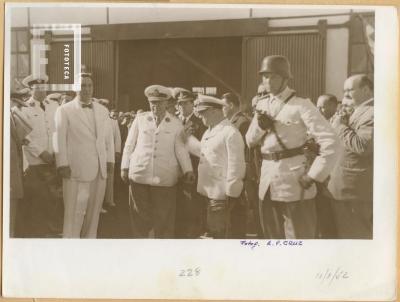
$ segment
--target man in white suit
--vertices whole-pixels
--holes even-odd
[[[103,106],[94,102],[92,98],[93,90],[93,83],[89,74],[82,74],[81,89],[74,100],[60,107],[56,113],[56,132],[55,149],[58,172],[63,178],[64,217],[63,238],[96,238],[99,217],[105,192],[107,174],[113,169],[114,161],[114,147],[108,119],[108,110]]]

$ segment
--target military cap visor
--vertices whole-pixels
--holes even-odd
[[[196,95],[190,91],[185,89],[177,88],[176,89],[175,87],[173,97],[174,95],[174,99],[176,99],[178,103],[183,102],[189,101],[193,101],[196,99]]]
[[[22,80],[22,84],[26,87],[32,88],[34,85],[39,84],[44,84],[48,82],[48,76],[36,77],[32,75],[30,75],[28,76]]]
[[[147,87],[144,92],[145,95],[149,101],[165,101],[172,97],[170,90],[166,87],[159,85],[153,85],[148,87]]]
[[[50,100],[57,101],[61,98],[62,94],[58,93],[53,93],[48,95],[47,94],[46,99]]]
[[[203,111],[209,108],[221,109],[226,105],[224,101],[214,97],[209,96],[199,95],[195,103],[195,108],[198,112]]]
[[[224,105],[217,104],[213,103],[203,103],[198,105],[197,104],[196,109],[198,112],[207,110],[207,109],[211,108],[218,109],[222,109]]]

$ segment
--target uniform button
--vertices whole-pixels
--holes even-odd
[[[156,143],[159,141],[155,140],[155,144]]]
[[[156,155],[154,155],[153,158],[156,158]]]

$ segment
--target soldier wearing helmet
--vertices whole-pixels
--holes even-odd
[[[322,182],[327,178],[333,167],[339,145],[333,129],[310,100],[296,96],[295,91],[287,86],[292,74],[289,61],[286,57],[278,55],[264,57],[259,73],[262,77],[262,83],[268,92],[268,96],[258,101],[255,115],[246,134],[246,141],[249,147],[261,146],[262,163],[259,187],[260,211],[260,217],[264,238],[316,238],[316,209],[315,205],[316,187],[314,182]],[[312,135],[321,147],[319,154],[311,166],[307,167],[304,152],[304,145],[308,139],[308,134]]]

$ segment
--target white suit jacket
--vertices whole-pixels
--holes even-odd
[[[121,136],[119,127],[118,122],[117,120],[110,118],[111,126],[113,134],[114,145],[114,149],[115,153],[121,153]]]
[[[31,97],[27,102],[28,107],[22,107],[21,110],[32,128],[32,132],[27,137],[29,144],[23,146],[24,155],[29,165],[37,165],[46,163],[38,156],[43,152],[46,151],[53,155],[53,138],[55,130],[55,124],[54,120],[56,111],[59,106],[57,102],[45,100],[42,104],[46,107],[44,112],[40,107],[40,103]]]
[[[129,169],[129,178],[135,182],[145,184],[156,186],[172,186],[176,184],[181,173],[185,173],[193,170],[189,154],[183,142],[181,135],[183,128],[181,121],[167,112],[164,118],[157,128],[152,112],[145,112],[137,115],[131,126],[126,140],[121,163],[121,169]]]
[[[282,201],[288,202],[314,198],[316,194],[316,188],[314,184],[303,193],[298,181],[300,176],[307,173],[312,179],[322,183],[328,177],[334,166],[340,147],[338,138],[328,121],[322,116],[315,105],[308,99],[294,96],[284,106],[284,102],[294,91],[287,87],[280,95],[274,97],[261,99],[256,106],[257,110],[264,111],[275,118],[275,128],[286,147],[290,149],[304,146],[309,134],[320,145],[320,152],[309,169],[304,154],[276,161],[270,160],[263,160],[259,187],[259,199],[264,199],[266,192],[270,188],[271,200]],[[262,153],[269,153],[283,150],[274,133],[261,130],[255,115],[246,134],[246,140],[249,147],[260,145]]]
[[[56,156],[57,167],[68,166],[71,168],[71,178],[79,181],[88,182],[95,179],[100,168],[100,173],[103,178],[107,178],[107,162],[114,162],[114,145],[111,126],[110,128],[108,110],[103,106],[92,101],[93,109],[82,109],[78,96],[74,100],[59,107],[56,113],[56,136],[54,140],[54,148]],[[88,117],[83,110],[93,110],[95,123],[94,127],[91,126]]]
[[[244,152],[245,148],[244,142],[240,132],[227,120],[225,119],[218,124],[204,133],[200,143],[193,135],[189,137],[187,145],[191,153],[200,157],[198,169],[198,180],[197,191],[202,195],[214,200],[225,200],[229,197],[239,197],[243,189],[243,181],[246,169]]]

